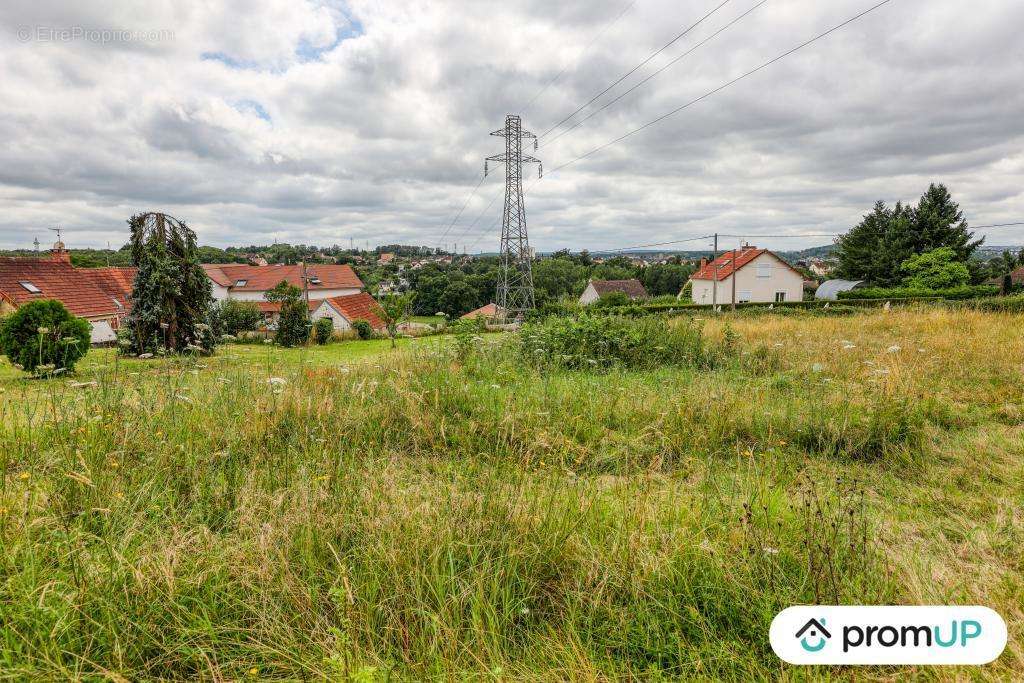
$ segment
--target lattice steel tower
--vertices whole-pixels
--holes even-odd
[[[535,303],[532,273],[532,252],[529,246],[522,183],[522,163],[539,163],[539,177],[543,177],[541,161],[531,156],[522,156],[522,139],[533,139],[535,151],[537,147],[537,138],[533,133],[523,130],[520,116],[509,114],[506,118],[505,127],[490,134],[506,138],[505,153],[488,157],[485,161],[485,177],[489,171],[488,162],[493,161],[506,163],[506,185],[500,253],[500,268],[497,297],[497,303],[505,319],[522,318],[526,311],[534,309]]]

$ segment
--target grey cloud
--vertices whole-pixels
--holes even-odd
[[[540,134],[713,6],[713,0],[645,0],[628,11],[588,49],[584,47],[626,4],[625,0],[406,3],[363,0],[300,3],[287,0],[151,6],[125,2],[82,3],[14,0],[0,7],[0,137],[0,246],[25,246],[55,221],[67,226],[72,244],[123,243],[125,220],[136,209],[163,208],[187,219],[207,244],[287,240],[295,242],[430,242],[439,238],[479,178],[485,156],[501,151],[502,139],[488,136],[510,111],[519,111],[563,68],[566,72],[525,111],[524,125]],[[611,247],[689,237],[713,231],[769,234],[844,230],[879,200],[914,200],[931,180],[947,182],[975,224],[1024,219],[1024,50],[1016,34],[1024,23],[1024,5],[982,0],[966,12],[961,4],[895,2],[820,42],[655,126],[554,174],[552,169],[708,91],[865,7],[863,0],[773,0],[623,100],[538,152],[550,174],[528,192],[527,209],[534,243],[541,249]],[[12,39],[18,25],[104,25],[134,28],[170,27],[176,39],[155,45],[33,44]],[[501,169],[486,181],[444,240],[494,250],[501,201],[470,225],[502,188]],[[735,1],[603,99],[613,96],[754,4]],[[244,70],[200,58],[206,51],[257,64]],[[351,16],[365,31],[332,44]],[[1020,231],[1003,230],[988,240],[995,243],[1024,242]],[[326,50],[309,63],[296,56],[303,44]],[[826,242],[811,238],[766,245],[788,248]],[[264,121],[246,101],[258,102],[271,119]]]

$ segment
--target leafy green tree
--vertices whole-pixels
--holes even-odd
[[[669,295],[677,295],[694,271],[693,267],[676,263],[656,264],[641,270],[639,279],[651,296]]]
[[[226,334],[236,336],[241,333],[257,330],[264,316],[255,302],[228,299],[214,304],[211,310],[211,320],[213,324],[214,330],[217,335]]]
[[[957,255],[952,247],[942,247],[909,258],[902,263],[902,271],[908,275],[904,282],[905,286],[917,289],[946,289],[966,285],[970,279],[970,273],[967,266],[962,262],[957,260]]]
[[[381,301],[381,305],[383,312],[383,322],[385,323],[387,334],[391,341],[392,349],[397,345],[395,341],[398,333],[398,326],[404,321],[408,319],[412,309],[412,296],[409,294],[390,294]]]
[[[465,280],[459,280],[449,283],[442,293],[439,302],[438,310],[442,311],[454,318],[477,308],[478,290]]]
[[[302,297],[302,290],[298,287],[290,284],[283,280],[265,294],[266,299],[271,302],[280,304],[278,327],[274,340],[283,347],[291,347],[304,344],[309,340],[310,328],[308,308]]]
[[[533,265],[533,275],[537,301],[538,305],[568,296],[578,297],[585,287],[589,272],[589,268],[574,261],[568,254],[559,252],[556,256],[540,260]]]
[[[72,371],[76,362],[89,351],[91,326],[87,320],[73,316],[59,300],[40,299],[24,304],[0,322],[0,351],[15,365],[30,373],[49,375]]]
[[[211,284],[198,259],[195,233],[180,221],[163,213],[136,214],[128,220],[131,231],[130,247],[132,263],[138,268],[131,297],[132,305],[125,329],[125,346],[135,353],[151,353],[160,350],[180,353],[187,349],[213,351],[206,348],[212,338],[206,322],[209,309],[212,304]]]

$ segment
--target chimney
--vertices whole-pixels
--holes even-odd
[[[700,269],[703,270],[707,265],[707,259],[706,257],[702,257],[700,261]]]
[[[58,240],[53,246],[51,253],[51,260],[70,264],[70,253],[67,251],[63,242]]]

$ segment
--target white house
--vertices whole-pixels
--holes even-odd
[[[700,269],[691,276],[692,290],[692,301],[697,304],[731,304],[735,295],[735,303],[801,301],[803,297],[803,275],[771,251],[750,246],[726,252],[710,263],[702,258]]]
[[[303,267],[299,265],[202,264],[204,269],[211,281],[215,300],[231,299],[243,301],[265,302],[267,292],[283,280],[304,290]],[[318,300],[361,293],[365,286],[350,265],[309,264],[306,268],[309,300]]]
[[[624,280],[590,280],[579,300],[579,305],[588,305],[597,301],[603,296],[615,292],[619,292],[624,294],[632,300],[648,298],[649,294],[638,279],[628,279]]]
[[[366,320],[374,330],[383,330],[385,326],[382,308],[372,296],[366,293],[334,297],[310,302],[311,318],[314,322],[323,318],[331,318],[335,332],[345,332],[353,329],[353,323],[357,320]]]

